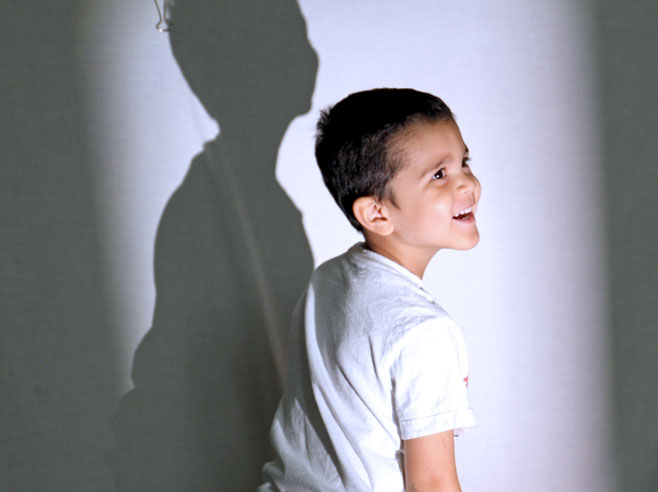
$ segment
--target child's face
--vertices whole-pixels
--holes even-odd
[[[394,227],[392,237],[402,245],[433,254],[440,248],[469,249],[477,244],[479,237],[474,215],[480,195],[480,184],[467,164],[468,151],[456,123],[452,121],[415,123],[394,145],[402,151],[403,159],[402,167],[389,184],[395,204],[388,207]]]

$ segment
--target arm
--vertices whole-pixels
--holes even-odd
[[[405,474],[405,491],[410,492],[461,492],[457,475],[454,452],[454,434],[452,430],[417,438],[402,441],[405,454],[404,462]]]

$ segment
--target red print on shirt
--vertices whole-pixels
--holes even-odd
[[[467,375],[464,379],[464,381],[466,385],[467,388],[468,386],[468,377]]]

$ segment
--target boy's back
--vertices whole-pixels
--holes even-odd
[[[467,363],[463,340],[458,327],[434,301],[418,277],[396,263],[358,244],[343,255],[320,266],[313,275],[308,289],[295,310],[290,338],[287,388],[274,420],[271,436],[279,459],[264,468],[265,478],[280,490],[298,490],[403,491],[403,458],[400,441],[449,430],[473,426],[476,422],[468,403],[466,387]],[[268,484],[260,490],[272,490]]]

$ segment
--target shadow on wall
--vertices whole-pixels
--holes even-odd
[[[102,458],[113,440],[108,423],[120,395],[117,350],[105,287],[99,226],[94,194],[94,163],[90,161],[85,106],[85,88],[80,86],[85,61],[77,57],[79,1],[47,2],[30,0],[4,3],[0,17],[0,147],[2,151],[2,176],[0,180],[0,439],[0,490],[4,492],[25,491],[113,491],[112,478]]]
[[[656,421],[658,402],[658,306],[655,299],[658,286],[658,244],[655,233],[658,213],[658,101],[656,94],[658,83],[658,4],[653,0],[639,0],[635,2],[603,1],[594,3],[598,21],[599,77],[602,99],[600,104],[603,121],[603,159],[609,235],[610,312],[612,316],[611,351],[613,365],[614,425],[613,459],[617,470],[617,491],[652,492],[658,490],[658,427]]]
[[[281,391],[282,370],[290,313],[306,285],[312,266],[312,258],[299,213],[274,178],[278,146],[292,118],[309,110],[317,66],[317,56],[307,40],[305,23],[295,0],[252,0],[246,1],[178,0],[172,12],[171,49],[189,84],[210,115],[220,123],[221,135],[193,159],[186,177],[167,205],[158,228],[155,250],[156,305],[152,327],[135,354],[133,371],[134,389],[123,397],[114,420],[117,442],[110,460],[119,492],[253,490],[260,482],[260,469],[271,456],[267,435]]]

